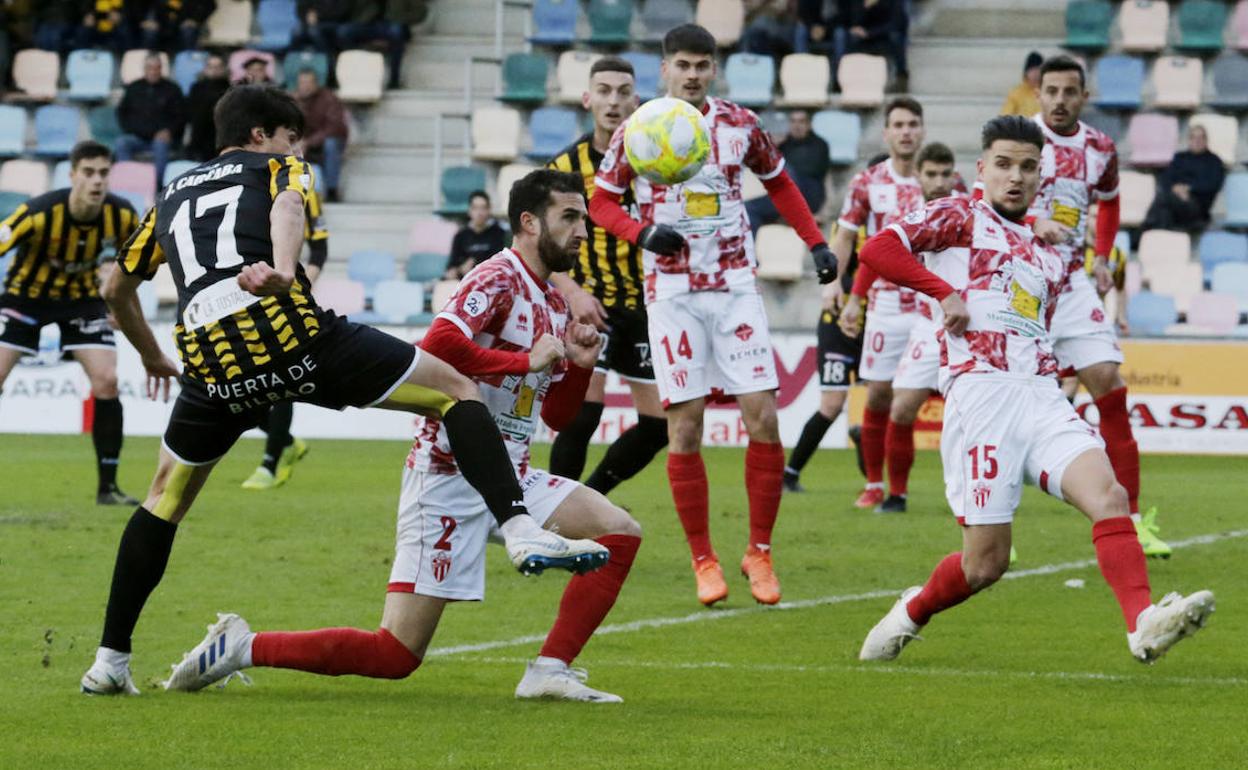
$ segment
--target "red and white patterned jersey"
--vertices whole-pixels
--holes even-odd
[[[962,197],[937,199],[890,226],[914,254],[921,257],[927,267],[961,294],[971,316],[966,332],[958,338],[941,331],[941,389],[946,392],[956,377],[969,373],[986,373],[1048,378],[1055,376],[1058,370],[1048,330],[1065,275],[1062,257],[1036,237],[1030,228],[1002,217],[986,202]]]
[[[707,97],[704,112],[710,131],[710,154],[700,171],[688,181],[670,186],[655,184],[637,175],[627,161],[624,148],[624,133],[627,121],[617,129],[596,175],[596,186],[621,195],[632,183],[642,221],[670,225],[683,235],[689,245],[674,257],[643,251],[647,303],[685,293],[707,291],[756,292],[755,275],[757,265],[752,234],[742,195],[742,174],[747,168],[764,180],[776,177],[784,170],[784,159],[752,111],[722,99]]]
[[[478,346],[488,349],[527,353],[544,333],[563,338],[569,315],[567,302],[550,283],[538,279],[513,250],[505,249],[469,271],[437,317],[452,322]],[[544,398],[552,383],[561,379],[567,371],[568,361],[562,360],[549,370],[523,375],[492,375],[473,378],[479,389],[484,403],[496,421],[518,476],[523,477],[528,471],[530,441],[536,429]],[[407,460],[407,467],[436,474],[454,474],[458,472],[446,433],[440,419],[417,416],[415,441]]]
[[[916,178],[902,176],[894,170],[891,158],[863,170],[853,177],[843,203],[839,219],[840,226],[855,229],[865,226],[869,238],[911,212],[922,208],[924,204],[922,189]],[[909,313],[916,311],[915,292],[878,277],[868,291],[867,311],[883,314]]]
[[[1040,186],[1028,214],[1035,217],[1051,219],[1072,229],[1074,233],[1070,242],[1056,245],[1054,249],[1065,259],[1068,275],[1083,270],[1089,206],[1095,200],[1107,200],[1117,196],[1119,184],[1118,161],[1114,143],[1107,135],[1080,121],[1076,132],[1069,137],[1053,132],[1038,114],[1034,119],[1043,131],[1046,142],[1041,154]]]
[[[916,292],[915,297],[916,312],[923,320],[919,322],[939,328],[943,321],[943,313],[938,302],[924,294]],[[946,197],[953,198],[970,198],[971,194],[967,191],[959,175],[958,180],[960,188],[956,188]]]

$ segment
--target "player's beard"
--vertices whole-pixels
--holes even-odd
[[[575,263],[578,250],[573,251],[561,245],[553,238],[543,222],[538,244],[538,256],[550,272],[565,272],[572,268]]]

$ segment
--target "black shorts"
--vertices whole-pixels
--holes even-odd
[[[818,372],[821,390],[839,390],[848,388],[851,383],[851,373],[853,381],[858,381],[857,373],[863,342],[861,335],[851,338],[842,331],[837,322],[838,316],[828,311],[822,311],[817,328],[817,358]]]
[[[376,329],[327,314],[324,329],[311,342],[277,362],[226,383],[207,384],[184,375],[180,379],[181,390],[174,405],[164,437],[164,446],[178,461],[192,466],[212,463],[224,456],[244,431],[257,426],[274,403],[298,401],[338,410],[348,406],[369,407],[385,399],[407,378],[419,359],[417,347]]]
[[[631,381],[654,382],[655,376],[651,359],[647,316],[644,308],[628,309],[616,306],[607,309],[607,333],[595,369],[599,371],[614,371],[622,377]]]
[[[115,349],[114,331],[108,319],[108,308],[102,299],[74,300],[31,300],[3,294],[0,298],[0,345],[32,354],[39,353],[40,330],[46,325],[56,324],[60,331],[60,350],[67,351],[88,348]]]

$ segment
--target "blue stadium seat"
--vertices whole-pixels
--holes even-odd
[[[290,47],[292,38],[299,26],[295,0],[260,0],[255,16],[255,22],[260,31],[260,40],[256,47],[268,51],[283,51]]]
[[[21,204],[26,202],[30,197],[23,193],[7,191],[0,191],[0,220],[8,218]],[[0,270],[0,274],[3,274],[3,270]]]
[[[859,158],[858,147],[861,136],[861,120],[857,113],[832,110],[823,110],[812,116],[812,130],[828,143],[830,160],[835,164],[848,165],[857,163]]]
[[[87,120],[90,134],[93,139],[110,147],[114,145],[116,139],[121,133],[116,114],[116,108],[108,103],[90,109],[87,114]]]
[[[409,282],[427,282],[439,279],[445,273],[448,255],[428,252],[418,252],[410,255],[405,265],[405,276]]]
[[[1127,319],[1133,336],[1164,336],[1167,327],[1177,322],[1177,313],[1175,301],[1172,296],[1157,294],[1147,291],[1142,291],[1129,298],[1127,310]]]
[[[111,192],[127,200],[134,208],[141,215],[145,213],[149,204],[147,196],[141,193],[129,191],[111,190]]]
[[[659,94],[660,86],[660,77],[661,57],[657,54],[635,51],[630,51],[622,54],[622,58],[631,63],[634,69],[636,92],[643,102]]]
[[[173,72],[172,79],[178,84],[185,94],[188,94],[203,68],[204,63],[210,54],[206,51],[194,50],[183,50],[176,55],[172,67]]]
[[[24,151],[28,117],[28,113],[24,108],[12,105],[0,105],[0,157],[21,155]]]
[[[1248,172],[1238,172],[1228,174],[1223,189],[1224,200],[1226,208],[1226,214],[1222,224],[1227,227],[1238,228],[1248,228]]]
[[[774,57],[769,56],[741,53],[734,53],[729,56],[725,65],[725,77],[729,90],[729,98],[733,101],[748,107],[761,107],[771,103],[776,74]]]
[[[385,319],[385,322],[398,324],[405,323],[409,317],[421,314],[424,308],[424,288],[422,283],[404,280],[386,280],[377,284],[374,297],[373,310]]]
[[[71,171],[71,165],[69,160],[65,159],[57,162],[54,166],[50,181],[50,189],[54,190],[69,187],[71,183],[70,175]]]
[[[183,174],[199,165],[196,161],[188,160],[174,160],[167,163],[163,173],[163,178],[160,182],[162,186],[168,185],[172,181]]]
[[[1232,263],[1226,263],[1215,266],[1211,279],[1211,290],[1216,293],[1230,294],[1236,297],[1239,301],[1241,311],[1248,310],[1248,264]]]
[[[366,297],[370,297],[379,282],[393,279],[395,275],[396,263],[394,256],[386,252],[376,251],[357,251],[350,255],[347,266],[348,277],[352,280],[357,281],[364,285]]]
[[[544,162],[550,159],[577,137],[580,133],[576,111],[559,107],[544,107],[533,111],[529,124],[530,133],[532,140],[532,147],[526,154],[533,160]]]
[[[499,97],[500,101],[522,104],[540,104],[547,100],[547,82],[549,70],[549,62],[545,56],[535,53],[513,53],[505,57],[502,66],[503,93]]]
[[[36,154],[55,157],[68,155],[73,146],[78,140],[81,115],[77,108],[63,105],[52,104],[39,107],[35,112]]]
[[[1213,107],[1226,110],[1248,110],[1248,58],[1237,54],[1226,54],[1213,61],[1210,67],[1214,91],[1213,96],[1208,100],[1208,104]]]
[[[65,74],[69,85],[68,96],[71,100],[94,101],[103,100],[109,97],[113,80],[114,58],[110,51],[82,49],[73,51],[69,54],[65,69]]]
[[[326,191],[323,170],[320,164],[312,163],[310,164],[313,173],[314,187],[315,191],[323,197]]]
[[[1239,263],[1248,263],[1248,239],[1243,234],[1217,230],[1208,230],[1201,236],[1198,247],[1199,258],[1208,276],[1217,264],[1226,262]]]
[[[328,81],[329,65],[328,57],[320,51],[304,51],[292,51],[286,55],[282,63],[285,83],[288,90],[293,90],[296,85],[299,71],[305,69],[312,69],[318,74],[318,82],[323,85]]]
[[[1133,110],[1140,108],[1145,76],[1144,59],[1119,55],[1111,55],[1098,59],[1095,70],[1096,105],[1103,108]]]
[[[577,20],[579,12],[579,0],[536,0],[533,4],[532,19],[534,34],[530,36],[529,41],[538,45],[561,46],[571,46],[575,40]]]

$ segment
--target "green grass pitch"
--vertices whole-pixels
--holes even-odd
[[[616,630],[593,639],[579,661],[595,685],[624,696],[623,706],[516,702],[512,694],[527,659],[549,627],[566,578],[560,573],[527,580],[511,571],[500,548],[490,549],[486,602],[451,606],[422,669],[400,683],[253,669],[254,684],[188,695],[162,692],[155,685],[221,611],[238,611],[258,630],[377,625],[393,549],[394,515],[404,443],[316,441],[289,486],[264,494],[238,489],[261,455],[259,441],[244,440],[221,465],[179,533],[165,581],[151,599],[135,636],[134,672],[142,697],[106,699],[79,695],[78,682],[97,644],[117,540],[130,510],[93,507],[93,461],[88,437],[8,436],[0,444],[0,768],[38,767],[782,768],[1231,768],[1248,764],[1244,719],[1248,711],[1247,511],[1244,458],[1149,456],[1143,462],[1145,503],[1159,506],[1164,536],[1173,542],[1218,535],[1180,548],[1169,562],[1150,562],[1154,594],[1211,588],[1220,606],[1207,629],[1149,668],[1128,656],[1120,611],[1094,565],[1088,525],[1079,514],[1029,488],[1014,530],[1022,574],[936,618],[895,665],[861,665],[855,658],[863,636],[892,603],[877,592],[923,583],[936,560],[959,546],[959,531],[944,507],[936,453],[919,452],[909,514],[882,518],[850,507],[861,481],[848,451],[821,452],[803,474],[808,494],[785,496],[774,546],[787,607],[758,608],[735,567],[747,537],[741,451],[708,450],[714,542],[729,574],[731,595],[723,611],[697,606],[686,549],[659,461],[613,496],[641,522],[647,535],[630,579],[607,623]],[[156,440],[129,439],[123,458],[121,486],[138,495],[154,467]],[[1073,577],[1087,581],[1082,590],[1064,586]]]

